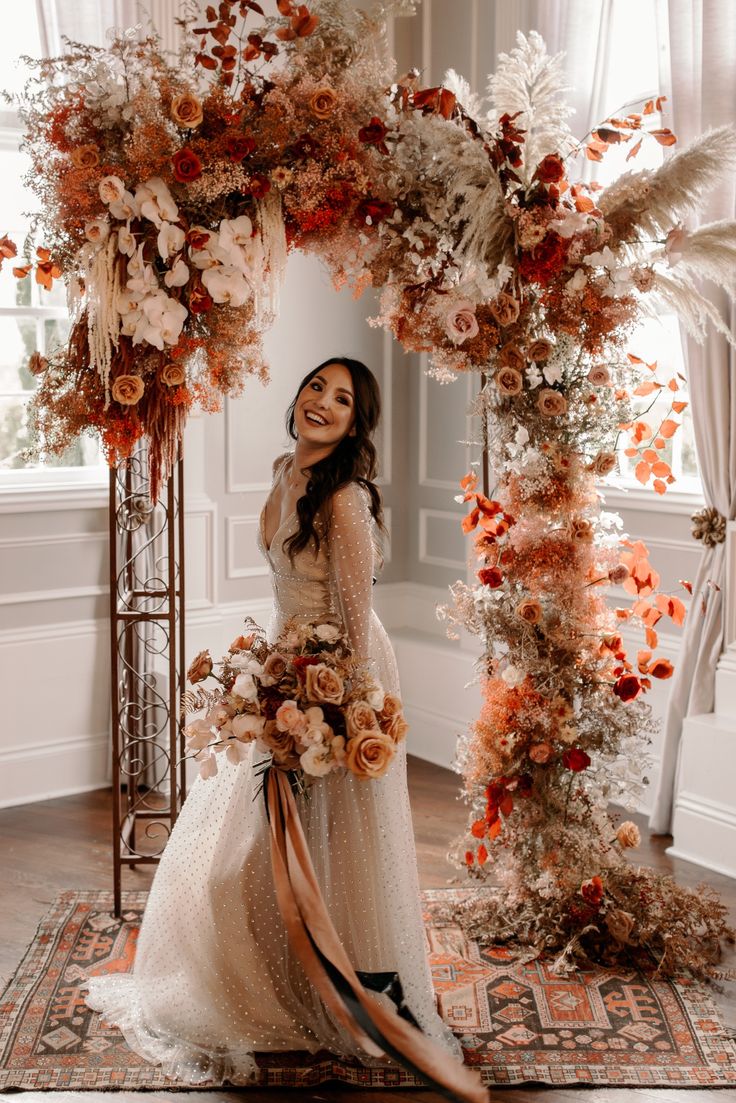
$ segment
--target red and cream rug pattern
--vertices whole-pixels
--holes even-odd
[[[440,1011],[465,1048],[466,1063],[480,1069],[486,1084],[542,1083],[612,1086],[726,1087],[736,1085],[736,1042],[720,1024],[709,994],[686,980],[672,983],[650,979],[633,969],[612,972],[594,968],[563,977],[554,975],[543,959],[522,964],[504,947],[479,948],[456,927],[441,925],[438,916],[450,894],[468,890],[433,890],[423,893],[430,958]],[[143,1090],[179,1087],[128,1049],[120,1034],[85,1006],[80,984],[89,974],[131,969],[146,893],[125,892],[122,919],[113,917],[111,893],[71,890],[60,895],[40,924],[36,936],[0,1001],[0,1089],[51,1090]],[[314,1055],[296,1053],[262,1055],[260,1085],[272,1087],[312,1087],[331,1079],[366,1088],[417,1087],[417,1081],[395,1066],[365,1068],[338,1060],[325,1053]]]

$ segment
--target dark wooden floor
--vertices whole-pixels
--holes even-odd
[[[33,936],[38,921],[58,891],[68,888],[93,889],[111,888],[109,810],[109,791],[103,790],[0,811],[0,988],[8,980]],[[466,814],[458,793],[458,778],[450,772],[417,759],[410,759],[410,789],[422,887],[443,887],[456,873],[445,857],[449,843],[464,827]],[[230,1103],[236,1095],[246,1096],[246,1103],[377,1103],[439,1103],[440,1097],[428,1091],[370,1092],[329,1085],[315,1090],[284,1091],[250,1089],[188,1093],[115,1093],[115,1103],[172,1103],[177,1098],[188,1103]],[[493,1099],[503,1103],[549,1102],[578,1103],[661,1103],[734,1103],[736,1090],[608,1089],[523,1087],[493,1090]],[[736,881],[668,857],[664,854],[669,839],[647,837],[644,820],[639,820],[645,842],[636,856],[639,862],[673,873],[681,883],[694,886],[705,880],[719,890],[736,922]],[[0,1093],[0,1099],[29,1103],[53,1100],[66,1103],[99,1103],[99,1093],[25,1093],[11,1096]],[[124,888],[147,888],[153,869],[143,867],[125,874]],[[719,998],[725,1022],[736,1026],[736,1000],[732,992]]]

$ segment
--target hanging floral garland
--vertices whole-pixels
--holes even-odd
[[[732,336],[696,280],[711,277],[736,296],[736,223],[722,222],[687,234],[680,223],[736,164],[736,139],[727,127],[709,133],[657,169],[627,173],[605,190],[569,179],[577,155],[599,160],[610,146],[629,142],[631,159],[645,140],[671,146],[675,135],[654,125],[661,102],[607,121],[581,146],[569,133],[559,57],[549,58],[535,33],[501,58],[485,104],[451,71],[441,87],[421,89],[415,71],[386,84],[385,17],[412,4],[384,5],[370,17],[335,0],[308,7],[278,0],[279,17],[268,20],[254,0],[225,0],[192,29],[196,45],[171,64],[154,38],[118,37],[107,51],[74,44],[63,58],[43,61],[21,107],[32,165],[28,181],[42,203],[36,278],[47,286],[63,272],[71,288],[74,325],[68,347],[33,365],[41,378],[31,411],[45,450],[62,450],[79,431],[99,431],[112,463],[144,436],[151,442],[155,493],[176,455],[186,414],[196,402],[211,410],[251,373],[266,378],[260,342],[277,309],[278,286],[289,249],[312,250],[326,262],[337,285],[382,288],[380,318],[408,351],[427,352],[434,376],[449,383],[458,372],[479,371],[485,384],[475,405],[496,482],[494,493],[471,472],[461,484],[479,565],[477,586],[456,585],[447,619],[480,635],[484,710],[460,749],[473,817],[457,859],[476,876],[501,878],[503,895],[481,892],[460,914],[474,934],[615,959],[645,946],[664,971],[709,969],[726,929],[722,905],[626,863],[624,851],[638,840],[631,824],[616,829],[606,810],[609,800],[636,800],[651,721],[643,694],[673,668],[655,653],[660,619],[682,623],[685,605],[677,594],[663,594],[644,545],[621,539],[618,520],[602,509],[598,485],[615,472],[622,443],[640,481],[662,494],[674,480],[665,453],[683,407],[678,378],[663,380],[626,345],[642,314],[674,309],[694,337],[703,339],[707,323]],[[619,629],[637,622],[647,641],[634,662],[627,656]],[[636,398],[667,395],[670,405],[656,421],[635,413]],[[621,584],[634,600],[629,607],[609,611],[605,589]]]

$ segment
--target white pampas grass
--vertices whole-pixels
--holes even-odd
[[[662,237],[685,216],[697,210],[706,194],[722,179],[736,169],[736,133],[732,127],[724,126],[708,132],[671,157],[657,170],[625,173],[599,196],[598,205],[617,236],[629,236],[632,230],[641,236]]]
[[[670,264],[679,271],[683,270],[693,277],[706,278],[725,288],[730,296],[736,298],[736,222],[728,219],[704,225],[694,232],[678,234],[679,240],[670,257]]]
[[[527,37],[517,32],[517,46],[509,54],[500,54],[496,72],[488,77],[487,89],[492,108],[488,113],[488,123],[494,130],[501,115],[520,113],[515,126],[527,132],[522,152],[524,164],[520,174],[527,184],[537,164],[547,153],[556,152],[564,155],[575,146],[575,142],[566,121],[575,112],[565,100],[565,94],[569,89],[562,66],[563,54],[549,56],[544,41],[537,31],[531,31]]]
[[[456,96],[458,103],[473,120],[479,124],[483,115],[483,103],[481,97],[472,92],[468,81],[453,69],[448,69],[445,74],[442,85]]]
[[[642,310],[655,317],[662,306],[675,312],[686,329],[695,340],[702,344],[706,337],[707,321],[711,322],[717,331],[736,348],[736,338],[721,316],[720,312],[716,306],[693,285],[692,278],[687,275],[680,276],[671,271],[665,272],[656,269],[652,290],[641,298]]]

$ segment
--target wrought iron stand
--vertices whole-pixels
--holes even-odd
[[[122,868],[158,862],[186,796],[183,734],[180,721],[180,703],[185,684],[184,560],[184,501],[183,460],[181,455],[155,506],[148,495],[148,453],[144,446],[110,472],[109,496],[112,725],[113,853],[115,915],[121,915]]]

